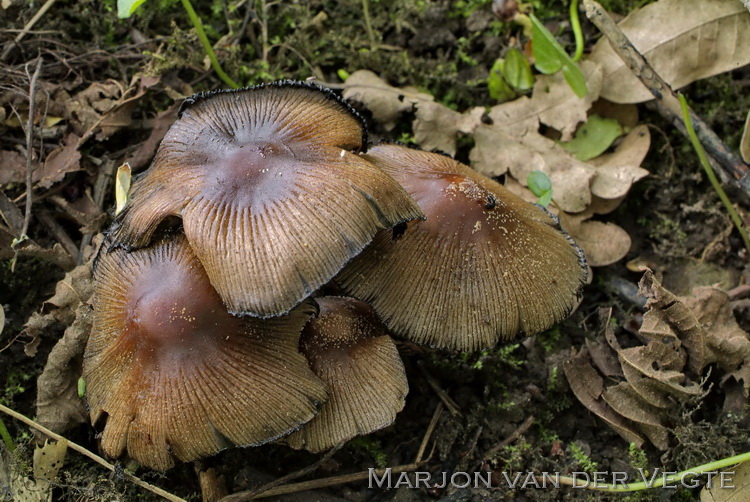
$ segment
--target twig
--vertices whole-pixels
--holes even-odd
[[[5,61],[9,55],[14,45],[19,43],[48,10],[52,7],[56,0],[47,0],[43,6],[39,10],[17,35],[13,43],[8,43],[1,56],[0,55],[0,60]]]
[[[484,456],[484,460],[489,460],[493,455],[518,439],[522,435],[528,431],[536,419],[532,414],[509,436],[497,445],[488,450]]]
[[[444,406],[442,402],[438,402],[438,403],[432,417],[419,448],[414,463],[416,464],[420,464],[424,455],[428,443],[436,427],[443,410]]]
[[[444,404],[453,417],[461,417],[462,414],[458,405],[439,385],[435,379],[424,367],[420,360],[418,366],[424,375],[428,383]]]
[[[290,493],[294,493],[365,480],[370,478],[371,471],[329,477],[265,489],[260,493],[256,490],[236,493],[222,499],[218,502],[236,502],[268,497]],[[423,461],[422,458],[443,410],[443,404],[439,402],[420,445],[415,462],[410,464],[389,468],[391,473],[398,473],[412,471],[417,469],[426,463],[429,459]],[[331,452],[313,465],[306,469],[314,470],[335,452]],[[386,469],[375,469],[374,473],[381,477],[386,473]]]
[[[37,80],[41,70],[42,62],[42,58],[38,56],[36,67],[33,76],[31,77],[29,91],[29,114],[26,133],[27,162],[26,185],[27,191],[24,220],[22,229],[20,239],[24,239],[27,234],[31,218],[33,181],[32,176],[33,172],[32,167],[32,161],[33,147],[32,140],[35,110],[35,97]]]
[[[609,40],[612,47],[633,73],[655,97],[659,112],[675,125],[683,123],[679,100],[673,90],[658,74],[632,44],[610,16],[598,3],[592,0],[584,0],[586,15]],[[708,126],[705,122],[691,110],[690,115],[699,139],[710,155],[716,159],[730,178],[735,180],[746,193],[750,194],[750,168],[738,157],[729,148]]]
[[[0,411],[37,430],[57,441],[66,440],[70,448],[85,456],[111,471],[115,473],[115,466],[111,464],[104,459],[85,448],[71,441],[66,439],[19,413],[1,404],[0,405]],[[170,493],[162,489],[152,485],[127,472],[121,472],[124,478],[138,486],[158,495],[172,502],[186,502],[185,500]]]
[[[342,447],[344,442],[334,447],[314,463],[299,470],[281,477],[257,488],[250,490],[233,494],[222,498],[219,502],[240,502],[250,500],[259,495],[264,494],[281,485],[285,485],[289,481],[293,480],[311,473],[318,469],[321,465],[327,461]]]
[[[254,496],[254,499],[265,498],[278,495],[294,493],[344,484],[361,481],[369,479],[372,474],[381,477],[388,472],[394,474],[417,470],[422,464],[408,464],[390,468],[386,469],[373,469],[372,473],[368,471],[324,478],[280,486]],[[238,493],[220,500],[220,502],[234,502],[238,500],[248,500],[246,499],[231,499]]]

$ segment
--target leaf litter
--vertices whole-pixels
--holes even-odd
[[[474,137],[474,146],[469,155],[472,167],[482,173],[492,177],[507,175],[506,186],[533,202],[537,199],[525,188],[529,174],[534,171],[542,171],[552,180],[554,212],[558,212],[564,227],[581,246],[592,266],[603,266],[618,261],[629,251],[631,242],[627,233],[615,224],[588,220],[596,214],[605,214],[615,209],[634,183],[648,174],[641,166],[650,146],[650,135],[646,126],[634,126],[615,146],[611,153],[602,153],[586,161],[579,160],[557,141],[540,133],[542,125],[558,131],[560,140],[571,140],[580,126],[586,124],[593,104],[597,99],[602,83],[600,66],[585,61],[582,66],[590,93],[582,99],[575,95],[561,73],[538,76],[530,98],[525,96],[490,108],[476,107],[462,113],[451,109],[435,101],[433,97],[410,88],[400,89],[392,86],[369,71],[354,72],[345,83],[344,96],[367,107],[375,117],[384,120],[387,128],[402,114],[413,111],[415,118],[412,125],[415,142],[424,149],[456,154],[459,134]]]
[[[604,315],[605,328],[597,341],[589,342],[569,359],[564,366],[566,376],[575,395],[582,404],[606,422],[625,439],[640,444],[647,440],[662,451],[668,449],[672,443],[671,425],[679,422],[682,405],[702,398],[713,390],[707,382],[709,374],[715,373],[721,387],[733,382],[741,383],[745,399],[750,389],[750,337],[735,320],[727,293],[715,287],[696,287],[690,296],[678,297],[662,286],[648,268],[640,281],[640,294],[646,298],[646,310],[639,332],[640,344],[624,348],[616,338],[609,320],[609,314]]]

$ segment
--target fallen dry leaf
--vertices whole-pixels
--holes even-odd
[[[146,168],[153,158],[158,146],[168,130],[177,119],[177,114],[181,101],[176,102],[167,109],[157,114],[152,123],[151,132],[149,136],[127,160],[130,165],[133,172],[138,172]]]
[[[55,294],[45,302],[41,312],[34,312],[26,323],[24,332],[33,339],[27,346],[34,348],[34,342],[39,340],[43,333],[52,326],[58,323],[69,327],[76,318],[76,311],[81,304],[89,299],[93,291],[93,286],[91,276],[91,262],[77,267],[65,274],[65,276],[56,286]],[[29,356],[35,355],[27,350]]]
[[[699,287],[694,289],[690,297],[682,299],[685,305],[694,315],[698,326],[702,329],[706,346],[706,363],[715,363],[730,376],[743,383],[746,398],[750,389],[750,336],[738,325],[733,313],[727,292],[711,287]]]
[[[726,470],[731,472],[731,488],[727,486],[721,486],[721,483],[717,482],[718,477],[714,477],[714,482],[710,487],[707,485],[701,490],[700,497],[700,502],[744,502],[750,499],[750,462],[747,461]]]
[[[559,213],[559,217],[562,226],[584,251],[588,264],[592,267],[605,266],[618,261],[626,255],[630,249],[631,243],[630,236],[621,228],[615,224],[596,221],[583,221],[590,215],[582,214],[578,215],[565,213]]]
[[[90,306],[82,305],[77,308],[75,321],[66,329],[63,336],[51,351],[44,369],[37,382],[37,399],[36,403],[37,421],[42,425],[60,434],[77,425],[88,421],[88,414],[83,401],[78,395],[78,381],[81,375],[83,354],[91,328]]]
[[[11,500],[17,502],[52,502],[52,493],[53,483],[63,465],[67,450],[68,441],[62,440],[55,442],[46,441],[43,445],[35,448],[33,456],[33,469],[34,479],[29,478],[19,462],[10,458],[5,449],[0,449],[0,493],[6,496],[2,500]]]
[[[740,328],[732,312],[729,297],[725,292],[713,287],[696,287],[690,297],[677,297],[662,286],[647,269],[641,282],[641,294],[648,298],[647,306],[650,310],[644,316],[644,322],[640,333],[651,338],[669,339],[677,341],[685,348],[688,358],[688,366],[693,373],[700,374],[706,365],[714,363],[724,372],[723,382],[732,377],[743,384],[746,398],[750,390],[750,336]]]
[[[415,142],[428,151],[441,151],[452,156],[456,154],[457,138],[458,134],[472,134],[484,114],[484,110],[479,106],[463,114],[452,110],[441,104],[429,101],[420,101],[416,103],[416,117],[412,126]]]
[[[564,372],[574,394],[584,406],[602,419],[625,440],[630,443],[634,443],[640,447],[644,442],[644,438],[635,430],[634,426],[621,416],[614,412],[604,401],[601,395],[604,389],[603,380],[590,363],[588,355],[585,350],[564,363]]]
[[[65,138],[63,145],[56,148],[47,156],[42,170],[37,177],[38,179],[38,185],[44,188],[50,188],[53,184],[62,180],[67,173],[80,170],[80,163],[81,155],[78,149],[80,137],[73,133],[69,133]]]
[[[618,384],[607,387],[602,394],[604,401],[619,415],[637,424],[639,430],[647,436],[652,444],[663,451],[669,447],[668,429],[664,426],[669,416],[663,409],[650,405],[641,398],[628,382],[622,382]]]
[[[0,174],[0,185],[11,182],[22,183],[26,180],[26,156],[14,150],[0,150]]]
[[[539,76],[531,98],[525,96],[493,107],[487,112],[482,106],[460,113],[434,101],[432,97],[406,89],[394,88],[371,72],[356,72],[347,80],[345,97],[361,102],[385,123],[392,124],[405,110],[415,110],[415,118],[412,125],[416,141],[422,148],[455,154],[457,139],[461,134],[473,136],[474,146],[470,153],[471,166],[489,177],[511,174],[506,179],[506,187],[533,203],[537,199],[524,188],[531,171],[541,171],[547,174],[552,182],[554,207],[567,214],[561,217],[562,225],[585,251],[591,266],[604,266],[620,259],[629,251],[630,239],[626,232],[616,225],[599,222],[585,221],[595,214],[605,214],[614,210],[623,200],[633,183],[648,174],[640,166],[650,146],[650,134],[645,126],[636,127],[616,145],[612,153],[606,153],[588,162],[579,161],[556,141],[539,133],[542,124],[559,130],[563,138],[571,136],[579,125],[587,119],[587,114],[601,87],[601,72],[598,66],[586,61],[582,66],[590,92],[585,98],[578,98],[561,75]],[[618,113],[626,110],[631,117],[632,107],[609,105]]]
[[[80,138],[100,122],[102,116],[114,108],[124,93],[124,88],[118,83],[111,80],[104,82],[95,82],[73,96],[65,104],[65,116],[75,132]]]
[[[590,161],[597,169],[591,184],[591,192],[599,198],[607,200],[618,199],[624,197],[632,184],[648,175],[648,171],[640,167],[648,152],[651,140],[647,125],[641,125],[636,127],[622,139],[616,147],[613,153],[602,155]]]
[[[580,66],[585,78],[589,92],[583,98],[579,98],[566,82],[562,71],[551,75],[538,75],[536,79],[531,102],[541,123],[560,131],[562,141],[570,141],[579,124],[587,121],[587,113],[593,102],[598,99],[602,83],[602,74],[599,66],[589,61],[582,61]]]
[[[733,0],[660,0],[633,12],[619,24],[628,38],[666,82],[674,89],[678,89],[694,81],[738,68],[750,63],[750,14],[740,1]],[[595,62],[601,66],[603,73],[602,98],[618,103],[636,103],[654,99],[652,95],[614,52],[606,38],[602,38],[595,46],[588,60]]]
[[[361,103],[373,114],[373,118],[388,130],[393,129],[399,116],[403,113],[412,109],[414,104],[421,101],[429,102],[435,100],[432,96],[410,87],[398,88],[392,86],[371,71],[367,70],[358,70],[350,75],[344,85],[343,98]]]

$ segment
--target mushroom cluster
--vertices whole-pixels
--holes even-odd
[[[92,422],[102,428],[102,450],[112,458],[126,453],[142,464],[160,470],[215,453],[231,445],[257,445],[284,437],[290,446],[316,452],[389,425],[403,406],[408,387],[403,365],[390,333],[439,348],[470,350],[488,347],[519,334],[540,333],[572,311],[587,273],[583,255],[548,212],[521,200],[496,183],[448,157],[389,144],[366,150],[366,131],[361,117],[335,93],[312,84],[284,81],[245,89],[199,94],[187,100],[160,146],[151,166],[133,185],[129,201],[118,217],[96,262],[93,329],[85,352],[83,369]],[[318,290],[332,280],[351,297],[321,297]]]

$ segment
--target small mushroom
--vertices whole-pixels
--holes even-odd
[[[288,315],[269,320],[235,317],[228,313],[184,237],[180,235],[130,253],[118,250],[100,256],[95,267],[93,329],[85,351],[83,369],[92,424],[106,419],[100,445],[107,455],[118,458],[126,449],[129,456],[152,469],[165,470],[174,464],[174,456],[183,462],[213,454],[231,445],[258,445],[285,435],[311,419],[327,396],[325,386],[310,369],[298,349],[300,331],[316,309],[309,303],[303,303]]]
[[[397,179],[415,199],[426,216],[425,221],[413,221],[392,231],[381,231],[368,248],[342,271],[337,280],[347,293],[369,303],[394,334],[437,347],[468,351],[492,346],[521,332],[528,334],[539,333],[568,315],[577,304],[581,288],[587,276],[587,267],[581,250],[559,226],[557,219],[543,208],[527,203],[496,182],[448,157],[395,145],[379,145],[363,156]]]
[[[121,216],[113,237],[115,246],[138,248],[149,244],[160,225],[172,216],[180,216],[189,242],[230,312],[268,318],[285,313],[327,282],[371,241],[377,231],[422,216],[417,206],[396,181],[357,155],[366,137],[361,119],[351,107],[331,92],[306,83],[286,81],[240,90],[202,94],[187,101],[180,118],[167,133],[148,172],[133,185],[131,197]]]
[[[290,446],[297,449],[304,448],[314,453],[322,451],[359,435],[367,434],[390,425],[403,407],[408,388],[404,367],[394,343],[370,306],[353,298],[337,297],[325,297],[316,299],[320,307],[320,315],[307,323],[301,336],[300,346],[312,369],[329,386],[329,400],[323,405],[319,414],[311,421],[285,439]]]

